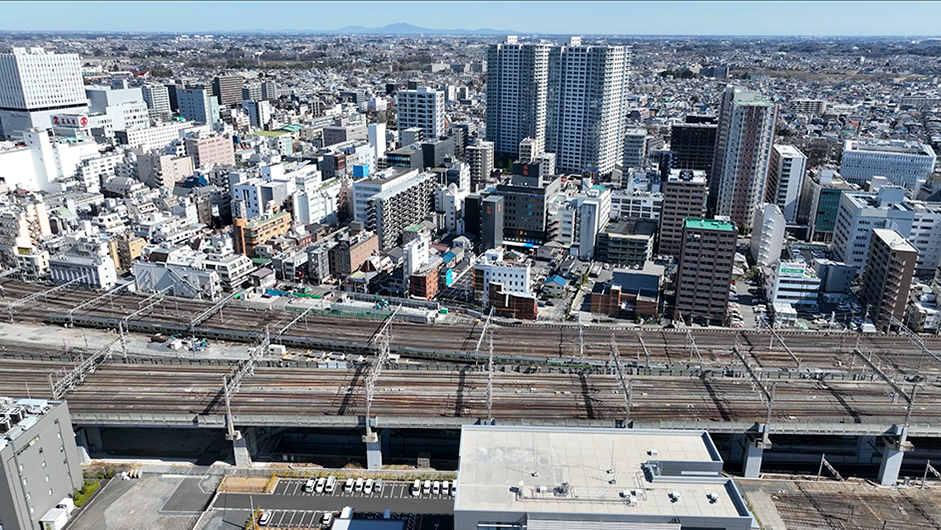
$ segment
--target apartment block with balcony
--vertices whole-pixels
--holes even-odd
[[[707,321],[711,323],[721,324],[725,322],[728,305],[729,290],[737,239],[737,228],[733,222],[713,219],[686,219],[684,226],[676,284],[676,300],[674,318],[687,321]]]
[[[862,289],[860,298],[877,329],[885,330],[892,324],[892,319],[903,320],[908,302],[911,284],[918,256],[918,250],[896,231],[889,229],[873,229],[870,241],[869,256],[863,276]]]

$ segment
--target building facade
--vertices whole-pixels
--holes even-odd
[[[624,119],[623,110],[631,48],[622,46],[582,45],[580,37],[571,37],[568,46],[552,47],[549,54],[545,147],[545,151],[556,154],[557,171],[579,173],[587,171],[601,175],[610,175],[619,159]]]
[[[436,139],[445,134],[445,100],[444,93],[428,87],[420,87],[414,90],[400,90],[397,94],[397,122],[400,129],[419,127],[424,131],[424,138],[431,140]]]
[[[674,169],[700,170],[705,172],[707,176],[712,175],[712,167],[715,150],[717,131],[717,125],[712,123],[678,123],[671,126],[670,149],[675,153],[673,164]]]
[[[764,202],[777,205],[780,209],[788,223],[796,224],[802,187],[805,177],[807,157],[796,148],[789,145],[773,145],[771,152],[770,166]]]
[[[891,326],[891,318],[903,321],[909,297],[911,282],[917,261],[918,251],[897,230],[873,229],[869,252],[870,256],[863,274],[862,289],[860,299],[877,329],[883,330]]]
[[[0,122],[3,137],[19,141],[23,132],[31,128],[47,129],[52,126],[52,116],[58,114],[87,114],[88,106],[84,88],[80,59],[78,54],[54,54],[37,47],[27,48],[13,47],[11,54],[0,54],[0,97]]]
[[[83,475],[67,403],[63,401],[52,401],[41,399],[23,399],[16,401],[9,398],[0,398],[0,488],[0,517],[6,530],[31,530],[42,527],[40,522],[56,515],[54,511],[58,509],[68,514],[74,505],[71,498],[73,491],[83,485]]]
[[[180,116],[187,120],[191,120],[199,123],[208,124],[213,124],[219,121],[219,104],[217,99],[213,97],[209,90],[198,88],[177,88],[177,98]]]
[[[673,170],[668,178],[662,182],[662,205],[660,211],[659,247],[658,254],[679,257],[681,247],[683,227],[687,218],[701,218],[705,215],[708,190],[707,179],[704,171],[690,170]]]
[[[904,188],[910,191],[917,192],[920,186],[934,169],[936,158],[935,152],[930,146],[917,142],[898,140],[863,140],[845,140],[841,159],[840,172],[845,181],[859,185],[865,185],[867,181],[876,176],[886,177],[890,183]]]
[[[532,137],[544,144],[546,121],[546,100],[550,46],[546,44],[520,44],[515,36],[508,36],[505,43],[490,45],[487,52],[486,95],[487,102],[486,121],[487,140],[493,142],[495,153],[504,156],[515,156],[521,139]]]
[[[710,176],[710,204],[715,203],[714,212],[718,215],[727,216],[738,225],[747,224],[752,221],[755,207],[764,199],[777,116],[777,106],[757,93],[730,86],[725,90],[721,104],[713,169],[714,174]]]
[[[768,266],[779,260],[783,249],[786,236],[786,220],[778,205],[765,203],[756,208],[752,228],[750,247],[752,257],[758,265]]]
[[[696,320],[705,320],[711,323],[723,324],[726,319],[731,278],[737,239],[737,231],[734,222],[706,219],[687,219],[684,225],[676,284],[676,301],[674,318],[689,323]]]

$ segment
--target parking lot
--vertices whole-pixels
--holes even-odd
[[[412,496],[410,492],[411,483],[399,482],[383,482],[382,491],[369,493],[352,491],[353,492],[345,492],[343,486],[345,481],[337,481],[336,489],[332,494],[303,491],[307,479],[280,479],[273,494],[285,496],[325,497],[336,498],[372,498],[395,499],[412,499],[439,500],[452,499],[450,493],[444,493]]]
[[[295,510],[272,510],[270,520],[265,526],[269,527],[302,528],[315,528],[320,527],[323,511]]]
[[[272,494],[223,493],[218,495],[213,505],[214,510],[232,513],[246,513],[256,506],[271,514],[265,527],[282,528],[319,528],[324,512],[338,513],[346,506],[350,506],[359,514],[381,514],[389,509],[395,514],[437,514],[450,516],[453,512],[454,498],[448,493],[431,494],[414,496],[410,493],[411,482],[392,481],[384,482],[380,491],[369,493],[353,491],[349,492],[344,491],[345,480],[338,480],[334,493],[306,491],[304,487],[308,479],[280,479]]]

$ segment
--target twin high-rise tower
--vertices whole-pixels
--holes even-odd
[[[512,35],[506,43],[491,45],[488,51],[487,92],[487,139],[493,141],[496,154],[516,156],[521,139],[532,138],[548,152],[556,153],[556,166],[559,171],[611,173],[618,158],[624,119],[624,109],[630,48],[622,46],[582,45],[580,38],[574,37],[564,46],[535,43],[520,44]]]

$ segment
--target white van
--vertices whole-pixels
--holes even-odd
[[[437,495],[441,494],[441,483],[438,481],[434,481],[432,487],[432,494]]]
[[[450,492],[449,483],[450,482],[446,480],[441,482],[441,493],[444,495],[448,495]]]
[[[364,493],[368,494],[372,494],[373,490],[374,482],[372,478],[370,478],[365,481],[364,488]]]
[[[349,493],[351,493],[353,490],[355,482],[353,478],[348,478],[345,483],[344,488],[344,492]]]
[[[324,491],[325,485],[327,481],[325,477],[320,477],[316,482],[315,486],[315,490],[317,493],[321,493]]]
[[[363,491],[364,483],[364,478],[360,477],[356,479],[354,488],[356,492],[361,492]]]
[[[354,510],[352,506],[347,506],[342,509],[340,516],[339,514],[339,519],[352,519]]]
[[[324,487],[324,491],[328,494],[332,494],[335,490],[337,480],[335,476],[329,476]]]
[[[323,514],[320,524],[320,529],[327,529],[331,527],[333,520],[334,514],[331,512],[327,512]]]
[[[411,495],[413,496],[417,496],[420,494],[421,490],[421,482],[419,479],[415,479],[412,486],[411,491]]]
[[[315,482],[314,479],[308,479],[305,484],[304,487],[304,491],[309,493],[313,491],[315,486]]]
[[[379,493],[382,491],[382,486],[383,482],[381,478],[377,478],[375,481],[374,488],[374,492]]]
[[[430,494],[431,488],[431,481],[429,480],[425,480],[422,487],[422,495],[426,495]]]

